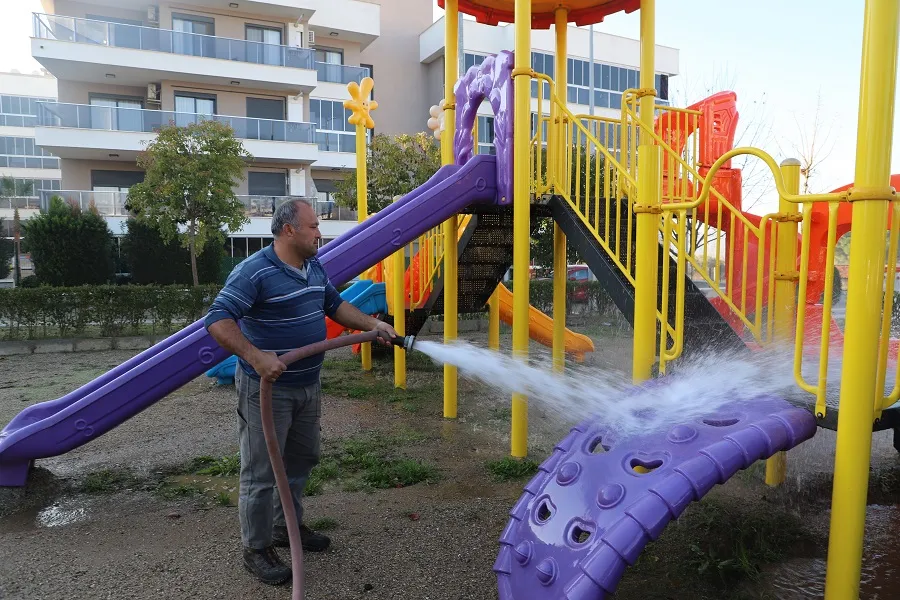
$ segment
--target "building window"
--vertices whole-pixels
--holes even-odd
[[[21,127],[32,127],[37,126],[38,122],[37,116],[40,102],[55,102],[56,99],[5,95],[0,95],[0,126]]]
[[[355,127],[348,122],[351,112],[343,107],[343,101],[336,101],[321,99],[310,99],[310,118],[312,123],[316,124],[316,142],[320,151],[345,152],[355,152]],[[371,130],[366,129],[367,136],[371,135]]]
[[[14,178],[15,186],[17,192],[25,192],[30,190],[29,194],[17,194],[20,195],[39,196],[41,191],[59,191],[61,188],[61,179],[44,179],[22,178]]]
[[[213,19],[196,15],[172,14],[172,33],[173,51],[178,54],[212,57],[216,57],[215,48],[216,40],[211,36],[215,36],[215,27]]]
[[[0,167],[7,168],[59,169],[59,159],[34,143],[34,138],[16,137],[5,137],[0,137]]]
[[[471,68],[471,67],[481,65],[482,61],[489,55],[482,54],[468,53],[464,53],[464,72]]]
[[[495,154],[496,152],[494,145],[494,117],[479,115],[477,118],[477,148],[478,154]]]
[[[586,60],[567,58],[567,81],[566,102],[589,105],[592,91],[594,96],[594,103],[596,107],[620,109],[622,92],[639,87],[639,70],[605,64],[595,61],[592,65]],[[540,52],[532,52],[532,69],[554,79],[555,55]],[[660,104],[666,104],[669,99],[668,75],[655,74],[655,82],[658,95],[657,99]],[[537,98],[538,82],[532,81],[532,98]],[[544,98],[549,98],[549,86],[545,83]],[[591,68],[593,68],[593,91],[590,87]]]
[[[330,64],[341,65],[343,64],[343,51],[339,49],[321,48],[315,48],[315,62]]]
[[[246,39],[251,42],[256,42],[248,45],[247,53],[248,57],[248,62],[273,65],[283,65],[282,56],[283,31],[280,29],[247,24],[246,29]]]
[[[216,114],[216,96],[207,94],[187,94],[179,92],[175,94],[175,117],[176,125],[183,127],[196,122],[201,119],[198,115],[209,116]]]

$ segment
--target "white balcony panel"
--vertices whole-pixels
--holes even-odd
[[[36,143],[61,158],[89,160],[113,160],[133,162],[152,140],[156,138],[156,134],[140,132],[69,128],[65,127],[37,127],[35,135]],[[309,164],[316,160],[319,154],[316,144],[263,140],[242,139],[244,146],[256,159],[274,163]]]
[[[356,166],[356,154],[354,153],[319,151],[317,160],[312,166],[314,171],[318,170],[345,171],[355,170]]]
[[[309,20],[309,26],[316,32],[317,44],[326,45],[331,33],[336,32],[339,40],[360,43],[363,50],[376,39],[380,36],[380,13],[381,7],[376,3],[357,0],[306,0],[315,5],[315,11]]]
[[[85,82],[140,86],[165,79],[178,79],[214,85],[233,85],[237,91],[242,87],[292,91],[308,93],[316,87],[316,71],[311,69],[286,68],[279,66],[241,62],[224,59],[182,55],[177,56],[150,50],[130,49],[43,39],[32,39],[32,56],[51,73],[60,78]],[[112,79],[108,74],[116,75]]]

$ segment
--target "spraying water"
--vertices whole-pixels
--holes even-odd
[[[478,381],[505,394],[520,393],[571,423],[590,419],[607,427],[622,437],[668,428],[674,423],[700,418],[768,394],[779,395],[796,388],[792,372],[792,358],[783,351],[761,352],[750,356],[715,352],[693,359],[680,367],[677,375],[669,378],[664,384],[636,387],[620,373],[584,368],[569,368],[565,374],[556,373],[545,367],[533,366],[505,355],[461,341],[448,344],[419,340],[414,347],[438,362],[457,366],[461,375]]]

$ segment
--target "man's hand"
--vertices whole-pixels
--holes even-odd
[[[255,357],[253,362],[251,363],[254,369],[262,378],[274,383],[277,379],[287,368],[285,364],[279,359],[275,353],[260,351]]]
[[[373,327],[372,331],[377,331],[379,334],[379,341],[386,345],[390,344],[389,340],[397,337],[398,335],[392,326],[384,321],[376,320],[375,326]]]

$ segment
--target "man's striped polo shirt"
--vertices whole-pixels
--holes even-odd
[[[343,300],[329,280],[324,268],[316,258],[307,259],[303,269],[299,270],[284,263],[275,252],[272,243],[247,258],[236,266],[210,308],[204,322],[206,328],[223,318],[239,321],[241,330],[249,342],[261,350],[282,354],[293,349],[326,339],[325,316],[333,317]],[[277,380],[276,385],[308,385],[317,382],[324,355],[320,353],[293,363]],[[239,358],[239,366],[254,379],[260,378],[251,365]]]

